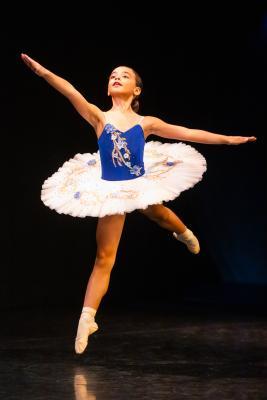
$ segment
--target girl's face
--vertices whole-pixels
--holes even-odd
[[[136,86],[136,80],[135,75],[131,68],[121,66],[114,69],[111,74],[109,78],[108,87],[108,95],[115,96],[113,95],[119,94],[119,95],[123,94],[131,96],[131,95],[135,96],[141,94],[141,89]]]

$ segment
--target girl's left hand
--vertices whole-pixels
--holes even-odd
[[[258,139],[254,136],[247,137],[239,136],[227,136],[228,141],[227,144],[232,145],[237,145],[249,142],[255,141]]]

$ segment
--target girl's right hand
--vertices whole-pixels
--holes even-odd
[[[34,72],[38,75],[41,76],[43,76],[47,70],[46,68],[45,68],[37,62],[31,58],[27,55],[23,53],[21,53],[21,57],[25,64]]]

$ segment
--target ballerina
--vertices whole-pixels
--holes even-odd
[[[201,180],[206,168],[206,160],[197,150],[184,142],[211,144],[237,145],[255,141],[256,137],[234,136],[218,134],[167,123],[157,117],[139,115],[139,97],[142,91],[143,83],[138,73],[130,67],[120,66],[113,70],[108,79],[108,94],[112,101],[112,107],[105,112],[95,105],[87,101],[79,91],[70,83],[52,72],[27,55],[22,53],[21,58],[28,67],[68,99],[78,112],[93,128],[96,134],[99,150],[95,153],[78,154],[64,163],[62,167],[42,184],[41,199],[44,204],[60,213],[68,214],[77,217],[93,216],[98,218],[96,234],[97,248],[95,262],[87,286],[75,340],[75,350],[77,354],[83,353],[88,343],[89,335],[98,330],[98,325],[95,321],[95,315],[102,299],[108,289],[111,272],[115,262],[118,247],[127,213],[137,210],[164,228],[172,232],[174,238],[186,245],[192,254],[198,254],[200,250],[199,241],[194,234],[173,211],[161,203],[177,198],[181,192],[192,187]],[[154,140],[146,143],[146,139],[150,134],[169,139],[173,139],[181,143],[163,143]]]

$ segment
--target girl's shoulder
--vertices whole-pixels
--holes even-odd
[[[142,118],[142,124],[145,130],[149,133],[151,133],[153,130],[153,126],[154,126],[157,119],[156,117],[149,115],[144,115],[139,117]]]

